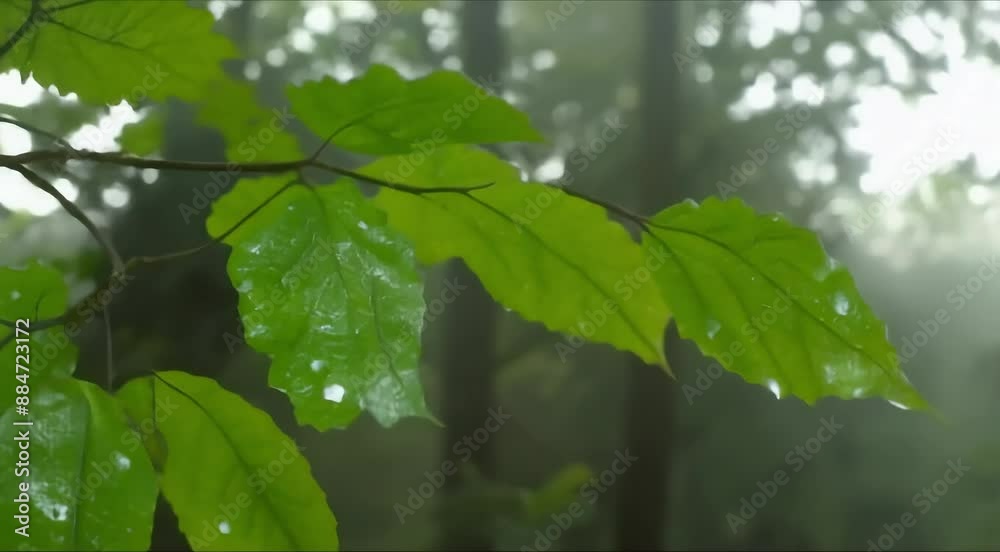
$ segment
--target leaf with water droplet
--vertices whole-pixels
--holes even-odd
[[[168,371],[130,381],[119,391],[118,398],[133,416],[148,415],[154,389],[160,408],[158,426],[170,449],[160,480],[161,489],[178,517],[180,527],[194,550],[338,550],[337,524],[323,491],[313,477],[309,463],[291,438],[283,434],[268,415],[222,387],[213,380],[179,372]]]
[[[432,418],[426,407],[418,371],[424,311],[423,287],[411,247],[403,236],[386,226],[385,217],[350,181],[312,189],[299,185],[287,189],[224,240],[233,248],[226,268],[240,296],[239,306],[247,344],[272,358],[268,383],[290,395],[298,421],[322,430],[347,426],[365,409],[386,427],[409,415]],[[290,175],[240,180],[233,190],[215,202],[207,224],[210,235],[219,236],[294,179]]]
[[[14,533],[10,524],[0,538],[0,550],[146,550],[150,546],[154,511],[158,492],[152,465],[128,426],[126,415],[113,398],[95,385],[62,375],[31,384],[30,418],[18,415],[11,406],[0,419],[0,454],[10,468],[0,471],[0,488],[8,490],[9,498],[0,503],[0,514],[13,525],[20,504],[14,501],[21,483],[27,484],[30,498],[30,537],[26,539]],[[25,442],[30,442],[30,461],[23,465],[23,473],[14,472],[19,452]],[[31,419],[32,426],[13,425]]]
[[[663,268],[653,274],[676,321],[680,335],[696,342],[703,352],[718,359],[722,365],[748,381],[766,386],[777,396],[794,395],[811,404],[825,395],[843,398],[881,397],[907,408],[924,408],[928,405],[903,374],[893,347],[887,340],[884,325],[864,302],[849,273],[827,256],[814,233],[796,227],[780,216],[760,216],[739,200],[721,201],[712,197],[700,205],[690,201],[670,207],[654,216],[642,241],[646,251],[662,250],[666,261]]]

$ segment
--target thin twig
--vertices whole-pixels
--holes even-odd
[[[110,393],[113,389],[114,372],[113,367],[113,357],[112,334],[109,310],[108,306],[105,306],[102,313],[104,322],[106,338],[106,366],[107,370],[106,377],[106,390]]]
[[[35,126],[10,117],[0,115],[0,123],[6,123],[20,128],[34,134],[45,137],[59,146],[69,149],[74,149],[67,141],[55,134]]]
[[[84,225],[95,238],[111,260],[115,272],[120,272],[125,268],[121,257],[111,242],[79,207],[69,200],[50,183],[38,174],[23,165],[15,164],[7,167],[20,173],[34,185],[55,198],[68,213]]]
[[[297,184],[302,184],[296,180],[287,184],[267,198],[220,235],[198,246],[158,256],[143,256],[133,257],[123,264],[123,268],[120,272],[113,274],[111,279],[121,278],[141,264],[152,264],[197,253],[216,243],[220,243],[285,191]],[[108,282],[102,287],[89,294],[81,300],[67,309],[63,314],[57,317],[33,322],[33,329],[42,329],[60,325],[72,320],[72,313],[78,310],[92,298],[109,288],[112,282]],[[0,325],[15,329],[14,322],[0,320]],[[106,306],[102,309],[106,311],[108,307]]]
[[[177,258],[197,253],[217,243],[221,243],[241,226],[285,191],[295,185],[300,183],[296,181],[288,183],[270,196],[248,213],[222,234],[195,247],[190,248],[157,256],[143,256],[131,258],[126,264],[126,269],[129,269],[139,264],[152,264]]]

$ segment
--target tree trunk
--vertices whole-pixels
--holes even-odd
[[[644,364],[637,356],[630,357],[625,437],[627,451],[638,460],[622,476],[617,523],[617,548],[621,550],[664,550],[668,510],[673,402],[669,376],[660,368]],[[637,156],[640,178],[638,197],[641,212],[653,213],[684,196],[686,190],[667,187],[668,183],[677,186],[672,176],[675,172],[673,134],[676,127],[680,100],[678,76],[670,56],[675,52],[678,3],[649,1],[642,5],[644,28],[640,82],[641,146]],[[679,340],[672,331],[665,345],[669,355]]]
[[[496,349],[497,315],[495,303],[472,272],[460,261],[451,261],[445,273],[447,279],[467,287],[450,306],[445,316],[446,332],[448,342],[443,365],[443,420],[447,427],[442,453],[444,458],[454,458],[453,446],[478,429],[492,407],[496,407],[494,381],[497,362]],[[462,7],[462,30],[464,69],[468,77],[478,81],[501,73],[504,56],[501,30],[498,23],[499,0],[466,1]],[[443,526],[443,548],[453,550],[488,550],[493,548],[493,522],[487,518],[459,526],[445,522]],[[489,440],[474,453],[471,460],[481,476],[489,480],[496,476],[494,440]],[[456,497],[463,485],[461,471],[446,481],[445,489],[450,497]]]

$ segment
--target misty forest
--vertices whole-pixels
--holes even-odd
[[[866,550],[996,550],[1000,542],[1000,344],[996,323],[1000,302],[1000,140],[1000,2],[816,0],[598,1],[570,0],[0,0],[0,370],[1,550]]]

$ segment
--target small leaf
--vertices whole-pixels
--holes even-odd
[[[483,144],[507,142],[536,142],[544,140],[532,126],[527,116],[490,92],[488,81],[482,87],[470,81],[460,73],[449,71],[436,71],[425,77],[408,81],[404,79],[393,69],[384,65],[373,65],[364,75],[343,84],[330,78],[289,87],[287,91],[293,110],[314,133],[325,138],[336,132],[333,143],[345,149],[361,153],[376,154],[411,153],[423,156],[445,144]]]
[[[154,109],[141,120],[124,126],[119,139],[123,151],[139,156],[146,156],[159,150],[163,141],[164,135],[166,115],[162,109]]]
[[[822,396],[853,398],[881,396],[904,408],[924,408],[928,406],[900,370],[895,351],[887,339],[885,327],[862,299],[849,273],[826,255],[816,236],[776,215],[758,215],[740,200],[721,201],[712,197],[699,206],[692,202],[675,205],[656,215],[642,243],[647,250],[664,250],[665,268],[653,273],[675,318],[681,336],[695,341],[701,349],[749,382],[766,385],[777,395],[793,394],[811,405]]]
[[[92,384],[67,377],[55,377],[42,381],[32,381],[28,417],[19,415],[9,407],[0,420],[0,453],[10,468],[2,470],[0,485],[9,493],[0,510],[9,524],[0,539],[0,550],[146,550],[150,546],[157,491],[155,475],[148,459],[126,424],[126,417],[111,396]],[[13,533],[20,504],[15,501],[22,483],[28,483],[29,538]],[[15,472],[21,447],[27,442],[29,459],[24,463],[25,472]],[[15,426],[15,422],[31,420],[33,426]]]
[[[0,349],[0,361],[12,371],[11,377],[20,374],[28,374],[29,383],[32,387],[46,378],[74,373],[78,351],[66,334],[66,328],[58,326],[41,330],[36,327],[39,321],[62,315],[67,308],[68,290],[59,271],[36,262],[31,262],[21,269],[0,268],[0,319],[12,322],[28,320],[27,334],[16,335],[14,329],[0,327],[0,341],[10,335],[28,340],[19,343],[12,339]],[[0,403],[4,408],[14,403],[16,381],[0,387]],[[15,365],[20,365],[27,370],[15,370]],[[24,330],[24,323],[16,325]]]
[[[639,246],[620,225],[609,220],[605,210],[552,187],[520,182],[517,169],[483,150],[454,146],[437,149],[406,178],[406,184],[420,187],[493,185],[484,189],[462,193],[438,193],[417,195],[384,188],[375,201],[389,215],[389,223],[412,240],[422,262],[430,264],[461,256],[495,299],[528,319],[541,322],[551,330],[572,334],[580,344],[585,339],[608,344],[634,353],[647,361],[665,366],[662,338],[669,315],[650,276]],[[360,170],[364,174],[392,180],[405,157],[386,157]],[[556,345],[562,360],[578,346],[572,341]]]
[[[160,482],[163,493],[178,516],[180,527],[194,550],[338,550],[336,523],[322,490],[313,478],[308,462],[291,439],[280,431],[269,416],[211,380],[180,372],[158,372],[159,377],[145,377],[130,381],[119,391],[119,398],[135,420],[155,418],[169,448]],[[157,413],[151,412],[155,390]]]
[[[207,92],[204,85],[222,75],[221,60],[234,57],[237,52],[228,39],[211,31],[215,20],[207,10],[189,8],[184,2],[147,0],[139,2],[80,2],[61,10],[47,2],[42,14],[31,16],[32,0],[7,0],[0,3],[0,43],[4,43],[20,29],[23,22],[32,20],[11,51],[0,59],[0,73],[16,67],[25,81],[30,74],[43,87],[54,85],[64,95],[75,92],[83,102],[114,105],[125,99],[135,106],[147,98],[163,100],[170,96],[192,101]]]
[[[385,216],[363,197],[353,184],[346,182],[312,189],[300,185],[289,188],[224,240],[233,247],[227,270],[240,296],[239,308],[248,345],[272,358],[269,383],[290,396],[299,422],[324,430],[348,425],[365,409],[386,427],[405,416],[428,416],[418,370],[424,308],[422,281],[415,268],[412,249],[403,238],[385,226]],[[240,180],[234,189],[216,202],[207,223],[209,234],[219,236],[293,179],[287,176]]]

